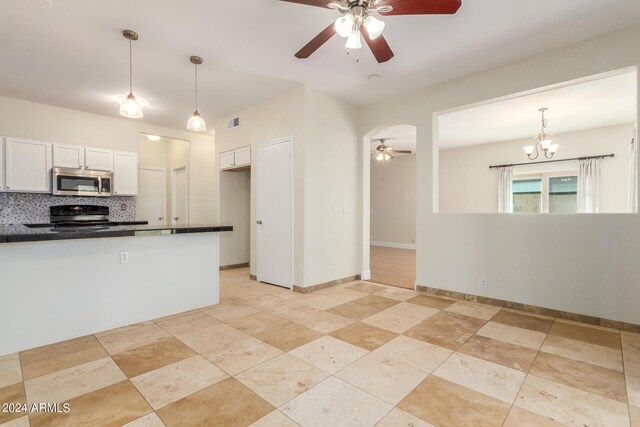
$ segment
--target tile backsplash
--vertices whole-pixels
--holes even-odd
[[[136,214],[136,197],[116,197],[102,198],[54,196],[47,194],[0,193],[0,224],[43,223],[49,222],[49,207],[59,205],[86,204],[92,205],[107,206],[110,208],[110,220],[115,221],[131,221],[135,220]]]

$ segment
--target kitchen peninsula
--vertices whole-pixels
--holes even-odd
[[[167,226],[131,225],[60,231],[53,228],[29,228],[23,225],[0,226],[0,355],[40,346],[219,303],[219,232],[232,231],[232,227],[211,225]]]

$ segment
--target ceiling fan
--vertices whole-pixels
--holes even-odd
[[[347,39],[345,47],[349,49],[361,49],[363,38],[380,64],[388,61],[395,56],[390,47],[382,34],[386,24],[373,15],[378,14],[384,16],[446,14],[455,14],[461,6],[461,0],[304,0],[279,0],[294,3],[337,10],[343,15],[319,34],[298,52],[294,55],[300,59],[308,58],[317,50],[336,34]]]
[[[380,139],[380,144],[376,147],[376,152],[371,155],[375,155],[376,161],[384,162],[390,160],[394,158],[394,154],[412,154],[412,151],[408,150],[396,150],[389,146],[385,144],[386,140],[384,139]]]

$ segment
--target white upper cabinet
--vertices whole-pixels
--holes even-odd
[[[85,157],[84,166],[86,170],[103,171],[114,172],[114,155],[113,151],[106,149],[87,147],[85,147]]]
[[[5,191],[18,192],[45,193],[51,193],[52,144],[47,142],[23,139],[11,138],[6,138],[5,143]]]
[[[251,165],[251,146],[247,146],[234,150],[225,152],[220,154],[220,170],[230,170],[239,168],[243,168]]]
[[[138,192],[138,157],[136,153],[122,152],[113,152],[113,161],[114,183],[113,192],[114,196],[137,196]]]
[[[53,167],[80,169],[84,168],[84,147],[80,146],[61,144],[53,144]]]
[[[5,139],[2,137],[0,137],[0,192],[6,191],[5,190],[5,163],[4,159],[5,155]]]
[[[251,164],[251,146],[248,146],[235,150],[234,154],[235,158],[235,167],[241,167],[246,166]]]
[[[220,169],[229,169],[234,167],[234,153],[235,152],[231,151],[229,152],[221,153],[220,156]]]

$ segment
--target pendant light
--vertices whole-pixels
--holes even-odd
[[[201,65],[203,61],[201,57],[197,56],[191,56],[190,61],[195,67],[195,111],[188,121],[187,126],[187,130],[197,132],[202,132],[206,131],[206,124],[204,120],[200,115],[198,111],[198,65]]]
[[[129,58],[130,84],[130,91],[126,99],[121,103],[119,111],[120,115],[130,118],[142,118],[144,114],[142,106],[133,94],[132,89],[132,76],[133,72],[132,63],[132,41],[137,41],[139,37],[136,32],[129,30],[123,30],[123,36],[129,40],[129,46],[130,54]]]

